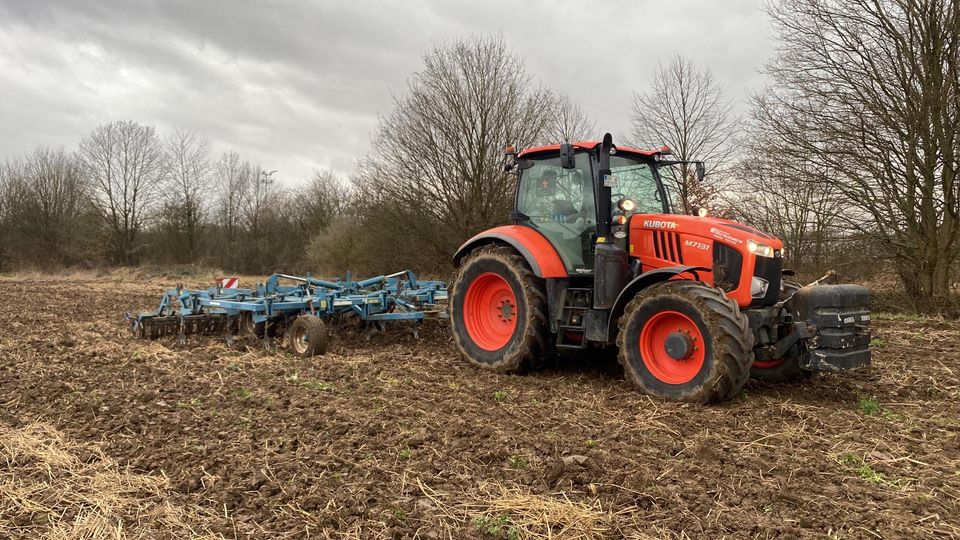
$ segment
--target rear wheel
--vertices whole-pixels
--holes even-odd
[[[757,380],[776,383],[793,381],[806,379],[812,376],[814,372],[802,370],[799,365],[800,356],[803,352],[804,345],[802,341],[794,345],[783,358],[772,359],[754,362],[750,370],[750,376]],[[784,281],[783,291],[780,296],[780,300],[786,299],[802,287],[798,282]],[[777,339],[781,339],[787,335],[777,335]]]
[[[451,289],[451,325],[457,347],[469,362],[480,367],[505,372],[522,372],[539,365],[547,351],[548,328],[546,315],[547,307],[543,281],[535,276],[523,258],[512,249],[499,246],[480,247],[465,259]]]
[[[675,280],[653,286],[636,296],[626,307],[619,321],[618,347],[620,361],[628,378],[648,394],[674,400],[708,403],[726,400],[736,396],[749,376],[749,369],[753,359],[752,348],[753,339],[746,316],[741,313],[736,303],[719,290],[699,282]]]
[[[289,345],[292,352],[304,358],[308,358],[317,355],[325,354],[327,347],[327,334],[325,325],[321,319],[313,315],[307,314],[296,318],[290,328],[289,333]]]

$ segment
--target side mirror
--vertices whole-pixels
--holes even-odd
[[[560,164],[563,169],[571,169],[575,168],[575,158],[573,145],[569,143],[560,144]]]
[[[699,161],[695,163],[696,175],[698,181],[701,182],[705,179],[705,165],[703,161]]]

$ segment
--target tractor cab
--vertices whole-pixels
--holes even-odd
[[[518,176],[514,217],[514,222],[535,228],[554,246],[569,274],[592,274],[594,270],[594,248],[598,235],[598,224],[613,224],[611,241],[626,247],[626,224],[631,216],[638,213],[672,214],[670,199],[660,179],[656,159],[661,153],[629,148],[618,149],[610,158],[610,172],[602,183],[598,174],[600,165],[596,149],[601,142],[580,142],[569,145],[554,145],[528,149],[518,155],[515,166]],[[597,204],[602,198],[605,204]],[[605,214],[601,215],[601,205]]]

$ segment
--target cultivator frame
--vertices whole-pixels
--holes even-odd
[[[443,281],[418,280],[412,271],[407,270],[354,282],[349,272],[343,281],[328,281],[310,277],[275,273],[253,288],[225,288],[220,285],[206,289],[186,289],[181,286],[166,290],[156,311],[127,316],[133,336],[148,339],[177,335],[183,340],[189,334],[223,334],[229,339],[244,331],[252,332],[263,339],[265,347],[272,348],[273,337],[282,336],[298,317],[309,315],[325,321],[333,317],[355,316],[378,326],[391,321],[421,321],[428,318],[447,318],[446,308],[437,304],[448,299],[446,286]],[[285,286],[281,281],[294,282]]]

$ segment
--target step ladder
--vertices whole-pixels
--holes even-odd
[[[587,311],[591,310],[593,288],[567,288],[563,292],[556,343],[557,349],[584,349],[588,345],[585,336],[585,323]]]

